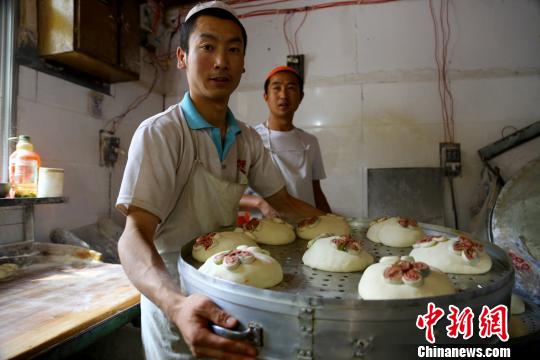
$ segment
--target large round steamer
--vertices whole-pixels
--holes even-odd
[[[478,318],[484,305],[492,307],[502,303],[509,306],[514,274],[505,254],[499,247],[485,243],[486,250],[492,258],[493,266],[489,273],[481,275],[449,275],[458,292],[454,295],[417,299],[377,301],[360,299],[356,289],[362,273],[337,273],[314,270],[302,264],[301,258],[308,241],[297,239],[294,243],[282,246],[263,246],[283,265],[284,281],[271,289],[259,289],[230,282],[208,276],[197,271],[200,264],[191,258],[191,242],[183,247],[178,264],[185,293],[202,293],[207,295],[223,308],[240,320],[241,328],[227,335],[239,337],[242,332],[260,346],[260,357],[271,359],[329,359],[349,359],[353,358],[386,359],[399,352],[399,357],[417,358],[417,344],[427,344],[423,330],[417,329],[415,325],[417,317],[426,313],[428,303],[433,302],[445,311],[445,315],[435,326],[436,345],[461,343],[472,344],[495,344],[498,340],[497,336],[483,339],[478,336]],[[456,340],[446,337],[448,305],[456,305],[461,311],[468,305],[474,313],[474,337],[465,341],[460,335]],[[412,248],[392,248],[366,240],[363,241],[364,248],[377,259],[387,255],[407,255]],[[369,221],[351,219],[350,223],[354,237],[364,240]],[[420,224],[427,234],[453,236],[461,234],[454,230],[434,225]]]

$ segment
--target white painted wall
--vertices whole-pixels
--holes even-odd
[[[334,211],[353,216],[367,215],[365,168],[439,166],[438,145],[443,139],[440,103],[437,91],[433,28],[427,0],[406,0],[386,4],[350,6],[310,12],[304,26],[299,33],[300,52],[307,56],[305,98],[295,118],[296,124],[319,137],[328,177],[321,184]],[[482,166],[476,153],[478,149],[500,138],[501,129],[508,125],[520,128],[540,119],[540,2],[531,0],[453,0],[450,7],[452,34],[449,51],[451,84],[455,100],[456,139],[462,145],[463,175],[456,179],[458,209],[461,228],[466,230],[470,219],[470,211],[479,183]],[[287,48],[282,31],[283,15],[247,18],[243,20],[249,37],[245,73],[239,89],[231,99],[231,107],[239,118],[253,125],[265,120],[262,90],[265,75],[273,66],[284,64]],[[311,5],[313,1],[293,1],[281,5],[287,7]],[[293,19],[291,29],[295,29],[303,16],[298,13]]]

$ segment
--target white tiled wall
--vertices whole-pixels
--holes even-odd
[[[65,172],[64,181],[64,195],[70,198],[67,204],[39,205],[35,207],[36,240],[46,240],[51,230],[57,227],[69,229],[93,223],[101,216],[107,216],[109,203],[108,196],[109,188],[107,168],[99,167],[99,131],[108,119],[123,112],[134,99],[147,91],[147,87],[137,82],[117,84],[112,87],[113,96],[105,96],[103,107],[103,119],[95,119],[88,114],[88,97],[91,91],[85,88],[22,66],[19,77],[18,116],[18,133],[30,135],[36,151],[41,155],[42,166],[63,168]],[[161,110],[163,97],[153,93],[141,106],[129,114],[121,124],[118,133],[121,138],[121,146],[127,150],[134,129],[141,120]],[[117,195],[119,180],[124,166],[119,165],[113,172],[113,202]],[[121,158],[120,163],[125,162],[125,158]]]
[[[349,215],[366,216],[365,168],[439,166],[438,144],[443,140],[440,102],[437,89],[434,53],[433,27],[427,0],[408,0],[376,5],[350,6],[310,12],[298,38],[301,53],[306,54],[306,92],[304,100],[295,118],[296,125],[316,134],[320,141],[328,177],[322,185],[334,210]],[[462,143],[463,175],[456,180],[457,200],[461,228],[466,229],[470,218],[470,207],[474,201],[482,167],[477,154],[478,149],[500,138],[501,129],[508,125],[520,128],[538,120],[540,114],[540,3],[533,1],[458,0],[451,3],[450,14],[452,33],[449,49],[451,85],[455,100],[456,141]],[[282,31],[283,15],[250,18],[243,20],[249,36],[245,75],[238,90],[231,99],[231,107],[240,118],[252,125],[265,120],[262,86],[266,72],[274,66],[284,64],[287,48]],[[292,21],[294,30],[303,16],[296,14]],[[305,6],[313,2],[300,0],[289,6]]]

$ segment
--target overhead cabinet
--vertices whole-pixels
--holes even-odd
[[[139,69],[139,10],[137,1],[124,0],[38,0],[39,32],[38,39],[40,56],[66,65],[94,76],[109,83],[137,80]]]

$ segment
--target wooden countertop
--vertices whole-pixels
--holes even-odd
[[[120,265],[95,262],[64,263],[60,262],[42,263],[24,267],[12,278],[0,282],[0,359],[25,358],[36,354],[69,338],[102,321],[139,303],[139,293],[130,283]]]

